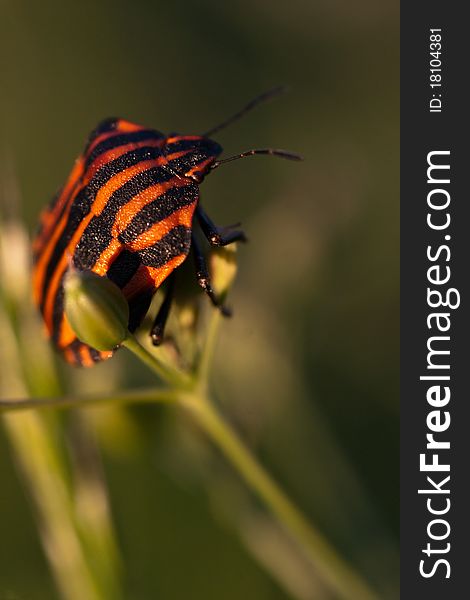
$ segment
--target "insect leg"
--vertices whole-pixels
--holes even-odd
[[[147,291],[148,292],[143,292],[134,298],[129,301],[129,331],[133,333],[140,325],[149,309],[152,299],[153,294],[151,290]]]
[[[230,227],[219,227],[214,224],[207,214],[199,204],[196,209],[196,214],[202,230],[209,242],[213,246],[224,246],[237,241],[246,242],[247,240],[246,236],[243,231],[234,229]],[[233,226],[234,227],[238,227],[238,224]]]
[[[173,299],[174,291],[175,273],[172,273],[167,280],[167,286],[164,299],[155,318],[153,325],[150,331],[150,335],[153,345],[158,346],[162,343],[164,336],[164,331]]]
[[[219,309],[224,316],[230,316],[231,312],[217,297],[212,287],[209,273],[205,259],[198,241],[195,235],[192,233],[192,249],[195,262],[196,271],[196,275],[198,283],[204,291],[209,297],[213,305]]]

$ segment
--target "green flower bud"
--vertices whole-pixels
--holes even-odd
[[[228,246],[212,249],[210,254],[209,261],[212,283],[214,289],[219,298],[224,299],[233,283],[237,272],[236,249],[236,244],[233,243]]]
[[[111,350],[120,345],[128,335],[128,329],[129,309],[128,304],[121,291],[113,282],[106,277],[102,277],[90,271],[71,270],[67,274],[64,282],[65,298],[65,314],[71,326],[79,340],[100,351]]]

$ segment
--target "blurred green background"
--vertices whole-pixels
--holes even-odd
[[[279,146],[305,155],[301,164],[260,157],[224,166],[204,182],[201,201],[217,224],[242,222],[251,242],[239,249],[239,274],[230,299],[235,315],[223,324],[213,385],[222,408],[267,466],[340,551],[380,590],[380,598],[398,598],[398,125],[398,3],[393,0],[349,2],[345,0],[244,1],[64,1],[2,0],[0,21],[1,89],[0,99],[2,179],[13,177],[18,189],[6,197],[4,212],[19,215],[33,232],[41,209],[64,181],[90,130],[105,116],[121,116],[164,132],[199,133],[218,123],[256,95],[278,84],[288,84],[291,92],[262,107],[217,136],[227,156],[254,147]],[[194,429],[160,407],[89,411],[98,436],[122,560],[126,599],[204,600],[314,598],[308,575],[289,569],[286,548],[277,549],[276,533],[231,470]],[[16,474],[6,437],[0,432],[0,599],[50,600],[58,597],[38,540],[28,498]],[[86,372],[60,366],[67,387],[85,391],[149,385],[153,378],[124,350],[115,359]]]

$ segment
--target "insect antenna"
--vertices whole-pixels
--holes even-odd
[[[213,128],[202,134],[205,137],[209,137],[215,133],[225,128],[242,117],[258,105],[268,101],[277,96],[287,91],[287,86],[282,85],[271,89],[263,93],[252,100],[240,110]]]
[[[222,164],[243,158],[250,156],[257,155],[268,155],[275,156],[286,159],[295,161],[299,161],[303,160],[303,157],[297,154],[278,149],[268,148],[262,149],[252,149],[236,155],[214,162],[210,168],[213,170],[217,168]]]

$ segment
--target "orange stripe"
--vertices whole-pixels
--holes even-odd
[[[46,291],[46,297],[44,311],[44,320],[51,334],[53,329],[52,317],[54,300],[59,286],[60,281],[67,267],[66,261],[65,261],[63,256],[56,268],[50,281],[48,289]]]
[[[182,187],[189,184],[190,180],[186,178],[176,177],[168,181],[154,185],[137,194],[126,204],[118,211],[112,230],[112,235],[116,237],[125,230],[136,214],[146,205],[155,200],[169,189],[173,187]]]
[[[69,348],[64,348],[63,350],[63,354],[66,361],[71,364],[76,364],[76,358],[74,352]]]
[[[54,248],[63,232],[68,219],[68,211],[66,211],[58,223],[52,235],[43,249],[35,266],[33,277],[34,300],[38,305],[41,299],[43,282],[49,260]],[[158,147],[159,143],[154,141],[149,144],[144,142],[129,144],[116,150],[109,151],[92,163],[87,171],[86,179],[82,182],[85,186],[97,171],[111,160],[133,149],[148,145],[154,147]],[[140,163],[133,168],[122,171],[110,180],[108,183],[112,182],[119,187],[122,177],[126,180],[140,171],[139,166],[143,171],[157,164],[163,163],[167,160],[161,157],[160,161],[154,159]],[[69,205],[73,204],[76,193],[69,198]],[[89,212],[93,212],[95,204],[94,202]],[[104,203],[105,205],[109,196]],[[99,194],[103,189],[102,187]]]
[[[137,251],[155,243],[177,225],[184,225],[190,227],[196,203],[196,202],[175,212],[166,219],[156,224],[149,230],[140,236],[132,243],[125,245],[133,251]],[[164,266],[158,269],[150,267],[141,266],[128,284],[123,288],[123,293],[127,299],[144,290],[148,289],[150,283],[157,288],[161,283],[182,261],[180,257],[176,257]],[[102,253],[92,269],[92,271],[102,276],[106,274],[111,264],[115,259],[122,245],[117,239],[113,239],[109,245]],[[61,348],[68,345],[77,338],[64,314],[60,327],[60,334],[58,344]]]
[[[46,292],[46,297],[44,309],[44,318],[50,329],[52,329],[52,315],[54,302],[61,278],[67,266],[67,253],[72,256],[83,232],[94,215],[99,215],[106,205],[111,195],[132,177],[154,166],[158,161],[154,160],[144,161],[134,166],[124,170],[112,177],[98,192],[89,212],[76,229],[67,247],[66,251],[58,262]],[[41,289],[41,286],[45,268],[37,269],[37,278],[41,283],[34,282]],[[55,244],[56,239],[51,241],[48,247],[50,255]],[[63,227],[57,230],[62,231]]]
[[[96,173],[97,171],[108,163],[131,151],[144,147],[161,147],[163,140],[146,140],[148,141],[135,142],[129,143],[110,150],[97,157],[89,166],[86,172],[86,178],[85,182],[88,183]]]
[[[43,225],[43,230],[33,243],[33,250],[39,252],[43,241],[49,237],[51,224],[53,225],[67,198],[69,193],[71,193],[77,181],[82,174],[85,160],[82,154],[76,161],[66,183],[53,207],[44,211],[41,216],[41,221]],[[121,146],[100,156],[91,164],[87,170],[87,182],[103,164],[120,156],[130,150],[146,146],[156,147],[164,145],[164,138],[157,141],[153,140],[145,142],[139,142],[132,144],[127,144],[124,148]],[[87,156],[89,156],[94,148],[102,141],[121,134],[146,129],[143,127],[121,119],[117,123],[117,128],[112,132],[105,132],[97,137],[87,149]]]
[[[101,276],[105,275],[111,263],[115,258],[122,246],[118,239],[113,239],[108,246],[102,253],[97,261],[91,270]],[[77,338],[69,323],[64,313],[63,313],[59,331],[58,346],[63,347],[68,345]]]
[[[145,129],[145,127],[136,124],[127,120],[123,119],[119,119],[117,123],[117,128],[118,128],[120,132],[125,133],[142,130],[143,129]]]
[[[55,223],[58,214],[61,210],[63,205],[68,198],[68,194],[72,192],[74,187],[78,182],[79,177],[83,174],[84,158],[80,157],[76,162],[73,170],[69,177],[65,186],[61,192],[59,198],[51,209],[47,209],[41,216],[41,220],[43,224],[43,230],[33,243],[33,250],[38,253],[44,241],[49,237],[51,228]],[[85,185],[90,181],[97,171],[109,162],[118,158],[128,152],[134,150],[144,147],[158,147],[162,146],[163,140],[149,140],[145,141],[130,143],[110,150],[102,154],[93,161],[89,166],[85,174],[86,176],[82,183]],[[104,139],[115,136],[104,135]],[[91,153],[88,149],[87,156]]]
[[[142,250],[156,243],[160,240],[175,227],[179,225],[183,225],[189,228],[191,225],[194,212],[196,205],[196,200],[195,202],[176,211],[165,219],[156,223],[150,228],[137,237],[137,238],[125,246],[134,251]]]
[[[145,127],[138,125],[122,119],[118,119],[115,129],[110,131],[104,132],[94,139],[90,146],[85,150],[89,153],[100,143],[106,139],[119,135],[123,133],[129,133],[139,131],[145,129]]]
[[[83,173],[84,161],[82,157],[79,157],[76,161],[67,181],[55,203],[52,207],[45,210],[41,216],[41,221],[43,225],[43,228],[39,236],[34,240],[33,249],[35,252],[39,252],[45,240],[50,236],[51,230],[55,223],[58,215],[62,208],[69,198],[80,177]]]
[[[111,264],[115,259],[122,247],[121,242],[117,239],[113,238],[106,249],[102,252],[100,256],[91,270],[101,276],[105,276]]]
[[[76,366],[79,364],[85,367],[92,367],[95,363],[91,357],[91,356],[88,352],[88,358],[85,358],[86,362],[79,362],[75,354],[70,347],[62,348],[63,355],[66,361],[70,364]],[[99,353],[101,360],[107,360],[113,356],[113,351],[101,351]],[[83,346],[79,347],[80,360],[83,360],[83,349],[88,349],[88,346]]]
[[[122,291],[126,299],[129,301],[144,291],[151,290],[156,291],[167,277],[171,274],[171,272],[181,264],[187,256],[185,255],[179,255],[181,256],[175,257],[162,266],[163,267],[155,268],[141,265],[131,280],[127,284]]]
[[[137,295],[144,291],[153,289],[154,285],[152,277],[150,277],[147,266],[140,265],[135,273],[131,279],[122,290],[124,297],[129,301]]]
[[[215,157],[210,157],[204,161],[200,162],[186,173],[185,174],[186,177],[190,177],[196,172],[202,171],[212,163],[215,161]]]
[[[156,289],[158,289],[166,278],[179,266],[183,263],[187,256],[186,254],[182,254],[182,255],[175,257],[169,261],[161,267],[156,268],[152,267],[147,267],[149,275],[152,279],[154,283]]]
[[[72,329],[69,322],[64,313],[60,327],[60,332],[57,345],[62,348],[68,346],[77,339],[75,332]]]
[[[68,211],[66,211],[57,225],[46,245],[42,250],[35,267],[33,278],[34,299],[38,305],[41,298],[43,281],[48,262],[55,246],[62,233],[68,219]],[[87,176],[83,183],[84,186],[90,181],[92,177],[99,169],[110,161],[129,151],[146,145],[145,141],[140,143],[135,143],[120,147],[118,151],[114,150],[108,152],[94,161],[87,171]],[[140,163],[136,167],[143,165],[142,171],[153,166],[154,161],[156,166],[160,166],[170,160],[178,158],[187,154],[187,151],[181,151],[165,157],[160,157],[144,163]],[[139,172],[138,168],[134,173],[129,174],[130,169],[121,172],[116,176],[119,182],[121,176],[126,179]],[[154,147],[158,147],[160,143],[155,141],[147,145]],[[76,194],[69,198],[69,205],[72,204]],[[91,208],[91,212],[93,212],[94,203]]]
[[[165,144],[170,144],[175,142],[176,141],[194,141],[203,139],[202,137],[197,135],[181,136],[177,135],[179,136],[176,136],[170,137],[165,140]]]
[[[174,185],[180,187],[188,184],[189,180],[176,173],[174,179],[152,186],[137,194],[126,204],[120,209],[116,217],[113,229],[113,235],[119,235],[127,226],[135,215],[142,207],[156,199],[160,195]],[[183,157],[189,153],[189,150],[183,150],[167,155],[159,156],[155,161],[155,166],[164,166],[173,160]]]
[[[101,214],[112,194],[125,184],[133,177],[153,167],[157,166],[161,163],[159,159],[152,159],[140,162],[138,164],[123,170],[116,174],[110,179],[100,188],[90,209],[90,213],[97,216]]]
[[[45,274],[49,260],[58,241],[62,233],[68,219],[69,210],[66,210],[59,221],[41,252],[35,265],[33,273],[33,297],[36,304],[39,305],[43,294],[43,286]],[[76,194],[72,194],[69,199],[69,206],[72,204]]]
[[[89,367],[94,365],[94,362],[90,354],[88,346],[81,344],[78,349],[80,357],[80,363],[82,366]]]
[[[91,207],[89,212],[76,229],[64,253],[57,264],[47,290],[44,308],[44,319],[48,327],[52,331],[52,318],[54,302],[61,278],[67,266],[68,257],[73,255],[75,248],[92,217],[101,213],[112,194],[134,176],[148,169],[165,163],[169,159],[178,157],[183,153],[176,153],[167,157],[161,157],[147,161],[143,161],[118,173],[100,188]],[[141,207],[156,198],[154,194],[148,194],[148,190],[158,187],[163,191],[171,185],[186,185],[189,180],[176,178],[162,184],[158,184],[137,195],[120,210],[114,223],[118,223],[120,214],[124,213],[123,221],[126,225]],[[42,287],[47,263],[58,239],[65,226],[67,215],[65,214],[61,220],[51,240],[47,246],[35,270],[34,285],[36,302],[40,301]],[[113,237],[117,237],[114,231],[116,226],[113,226]],[[142,205],[142,194],[146,201]],[[129,208],[135,212],[129,213]]]
[[[64,259],[67,253],[72,256],[79,239],[92,217],[102,211],[108,201],[111,194],[133,176],[148,169],[155,165],[156,161],[154,160],[145,161],[138,164],[117,174],[108,181],[98,192],[89,212],[81,222],[70,241],[65,252],[58,263],[46,294],[49,301],[49,309],[45,308],[44,315],[47,324],[51,322],[49,316],[52,312],[52,307],[51,303],[56,291],[58,282],[65,268]],[[43,251],[37,264],[33,277],[33,281],[34,295],[36,303],[40,302],[45,273],[49,260],[54,248],[64,229],[69,215],[65,213],[55,229],[52,237]],[[48,304],[47,298],[46,305]]]

